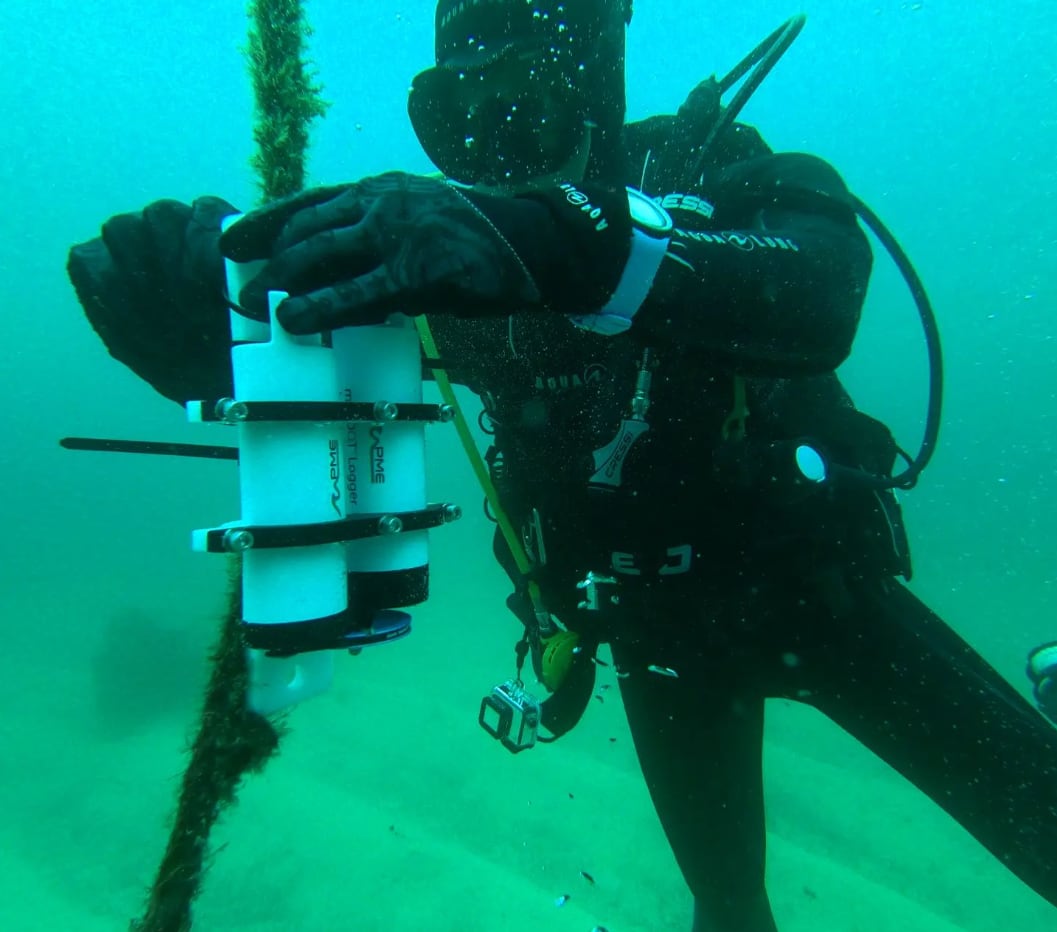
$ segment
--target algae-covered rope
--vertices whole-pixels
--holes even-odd
[[[143,917],[130,923],[132,932],[185,932],[192,927],[192,904],[199,891],[207,859],[210,833],[222,810],[234,801],[243,776],[261,769],[278,748],[280,731],[271,721],[249,709],[246,701],[249,678],[245,646],[242,637],[241,565],[233,558],[228,608],[212,660],[212,671],[203,704],[201,719],[182,784],[169,841],[151,889]],[[324,114],[327,107],[310,75],[304,52],[309,31],[300,0],[255,0],[247,10],[251,19],[248,54],[256,104],[255,153],[251,161],[265,202],[298,192],[304,185],[309,123]]]
[[[228,613],[222,627],[205,696],[199,729],[192,746],[190,761],[182,779],[178,805],[168,844],[153,884],[144,917],[131,923],[133,932],[184,932],[192,927],[192,903],[198,893],[205,867],[210,832],[223,808],[234,801],[242,776],[261,769],[277,748],[280,734],[270,721],[246,708],[248,672],[240,627],[242,600],[238,564],[233,562]]]
[[[311,33],[300,0],[257,0],[249,5],[249,15],[253,22],[249,40],[248,54],[257,113],[253,134],[257,149],[250,162],[258,177],[264,201],[272,201],[298,192],[304,187],[306,154],[309,140],[309,126],[313,120],[325,115],[328,105],[321,97],[321,87],[313,80],[305,55],[306,42]]]

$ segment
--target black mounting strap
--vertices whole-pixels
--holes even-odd
[[[456,505],[445,503],[433,503],[420,510],[357,515],[331,522],[281,525],[235,525],[206,531],[206,551],[213,553],[240,552],[252,549],[269,549],[330,544],[424,530],[449,523],[461,517],[461,509]]]
[[[454,410],[447,404],[396,403],[383,401],[366,402],[278,401],[241,401],[231,398],[222,398],[212,405],[203,402],[201,417],[202,422],[234,424],[249,422],[280,422],[289,421],[338,422],[359,421],[379,423],[388,422],[448,422],[454,419]]]

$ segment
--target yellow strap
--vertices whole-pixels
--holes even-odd
[[[443,368],[433,368],[433,375],[444,402],[455,410],[454,422],[459,438],[511,554],[520,573],[527,576],[531,570],[532,566],[520,538],[500,504],[497,491],[490,477],[487,466],[478,449],[447,374]],[[440,355],[425,315],[419,315],[414,319],[422,345],[428,358],[439,359]],[[529,587],[534,606],[539,607],[538,587],[533,581]]]
[[[511,554],[520,573],[527,578],[532,568],[532,564],[519,537],[499,501],[498,494],[468,425],[446,371],[437,366],[432,371],[443,400],[455,410],[454,421],[459,438]],[[550,692],[556,691],[568,674],[580,636],[570,631],[559,631],[549,637],[541,639],[543,654],[541,659],[542,681]],[[439,360],[440,354],[425,315],[414,317],[420,340],[428,358]],[[549,623],[550,616],[543,602],[538,582],[528,578],[527,592],[535,614],[541,625]]]
[[[722,425],[721,434],[723,440],[743,440],[746,435],[746,422],[750,414],[747,403],[745,378],[735,375],[733,379],[734,399],[732,407]]]

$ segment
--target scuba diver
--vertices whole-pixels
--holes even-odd
[[[231,395],[229,304],[222,259],[269,261],[233,301],[243,313],[264,318],[269,290],[288,292],[276,314],[287,331],[306,334],[380,322],[395,312],[428,315],[441,358],[424,360],[479,395],[492,445],[486,456],[503,511],[522,532],[528,573],[499,533],[494,548],[515,587],[508,603],[526,628],[518,649],[553,693],[543,704],[544,722],[556,737],[574,725],[592,695],[598,644],[610,644],[637,754],[657,811],[694,900],[696,932],[765,932],[776,929],[766,889],[762,748],[765,699],[779,697],[814,705],[928,795],[1038,894],[1057,906],[1057,730],[906,586],[911,567],[894,487],[910,488],[928,455],[906,458],[885,426],[856,409],[834,372],[851,350],[873,263],[857,214],[870,222],[833,167],[811,154],[775,153],[736,113],[802,24],[800,17],[727,79],[701,81],[676,113],[625,124],[624,45],[631,0],[439,0],[434,65],[415,77],[408,102],[413,129],[444,178],[392,173],[305,192],[255,210],[220,233],[234,206],[210,196],[188,205],[166,200],[106,221],[100,237],[71,249],[68,271],[85,312],[114,357],[177,402]],[[1057,649],[1033,670],[1038,695],[1054,711]],[[722,95],[756,63],[761,63],[731,104]]]

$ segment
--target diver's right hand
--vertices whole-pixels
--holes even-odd
[[[224,285],[224,264],[217,246],[222,218],[238,210],[217,197],[200,197],[191,206],[172,200],[155,201],[140,212],[113,216],[102,227],[102,236],[71,248],[66,269],[88,319],[112,355],[168,398],[182,403],[192,399],[211,399],[232,395],[229,312]]]

